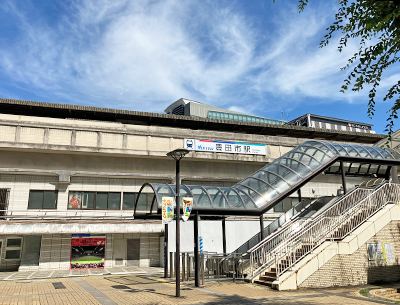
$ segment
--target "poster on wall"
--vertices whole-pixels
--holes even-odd
[[[71,209],[79,209],[81,208],[82,198],[81,192],[71,192],[69,193],[68,204],[68,208]]]
[[[87,238],[71,238],[71,252],[70,269],[91,269],[104,268],[105,258],[105,245],[106,237],[89,237]]]
[[[384,259],[387,264],[392,264],[396,262],[394,251],[393,243],[391,242],[382,242],[383,255]]]
[[[173,207],[174,198],[172,197],[162,197],[162,222],[163,224],[167,224],[171,222],[173,220],[174,216],[174,205]]]
[[[382,247],[381,243],[368,243],[367,246],[369,260],[382,260],[383,258],[383,254]]]
[[[189,197],[184,197],[182,198],[183,204],[183,214],[182,219],[183,221],[187,221],[189,218],[192,210],[193,204],[193,198]]]

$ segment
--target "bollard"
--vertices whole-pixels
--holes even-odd
[[[220,261],[219,263],[219,258],[216,259],[217,263],[217,278],[219,283],[220,277],[220,270],[219,265]]]
[[[187,265],[187,281],[189,281],[190,275],[190,267],[191,267],[190,263],[191,259],[190,261],[191,258],[189,254],[187,256],[187,261],[186,259]]]
[[[205,271],[204,260],[204,254],[202,254],[201,257],[201,264],[202,280],[202,285],[204,285],[204,275]]]
[[[169,277],[172,278],[173,278],[173,272],[174,268],[173,270],[174,265],[173,254],[173,252],[170,252],[170,272]]]
[[[182,259],[181,257],[182,261],[182,282],[186,281],[185,280],[185,253],[182,253]]]

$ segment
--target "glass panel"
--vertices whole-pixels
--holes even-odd
[[[303,144],[305,145],[309,145],[318,148],[326,153],[328,156],[333,157],[337,154],[335,153],[333,153],[330,147],[323,142],[312,141],[308,141]]]
[[[225,197],[221,191],[217,188],[211,187],[205,187],[206,190],[209,194],[213,202],[213,206],[215,207],[222,208],[228,208],[229,206],[227,202],[226,201]]]
[[[157,196],[158,200],[159,207],[161,210],[162,201],[162,197],[171,197],[175,198],[175,194],[167,184],[152,184],[152,185],[156,191]],[[149,189],[150,191],[150,188]]]
[[[136,210],[139,211],[145,211],[150,212],[150,211],[146,209],[147,203],[147,198],[150,194],[142,192],[139,196],[137,205]]]
[[[5,259],[19,259],[20,257],[20,250],[7,250],[6,252]]]
[[[253,202],[254,198],[252,198],[246,193],[245,192],[238,188],[236,188],[236,190],[240,195],[244,203],[245,208],[251,209],[252,208],[257,208],[256,204]],[[261,200],[264,200],[265,203],[265,200],[261,197],[257,197]],[[244,188],[243,186],[240,187]]]
[[[57,197],[58,192],[56,191],[44,191],[44,195],[43,208],[46,209],[56,209]]]
[[[284,180],[290,184],[294,184],[302,179],[302,178],[298,175],[292,170],[287,167],[272,163],[263,168],[263,170],[267,170],[271,172],[276,173],[284,179]]]
[[[95,193],[93,192],[83,192],[82,195],[82,209],[93,209],[94,207],[94,203]]]
[[[360,155],[354,148],[347,144],[341,144],[347,151],[350,156],[359,157]]]
[[[40,235],[27,235],[24,237],[23,244],[22,252],[21,265],[24,266],[39,266],[41,243],[42,236]]]
[[[240,184],[239,184],[234,187],[239,191],[241,191],[249,196],[253,200],[257,207],[260,207],[266,204],[267,203],[265,198],[261,196],[257,193],[250,189]],[[249,202],[245,202],[246,208],[249,203]],[[253,205],[253,203],[250,204]]]
[[[381,175],[385,175],[387,170],[387,166],[385,165],[381,165],[379,169],[379,174]]]
[[[119,211],[120,207],[121,197],[121,193],[109,193],[108,204],[108,209],[118,209]]]
[[[108,193],[105,193],[97,192],[96,197],[96,209],[103,209],[103,210],[107,209],[107,205]]]
[[[201,187],[197,186],[187,186],[192,192],[195,200],[198,207],[212,207],[212,205],[208,196],[206,192]]]
[[[367,173],[369,168],[369,164],[363,164],[361,167],[360,172],[361,174],[365,174]]]
[[[322,164],[309,156],[303,153],[297,152],[290,152],[286,154],[285,153],[285,157],[292,158],[299,161],[312,169],[315,169],[317,168]]]
[[[307,167],[296,160],[285,158],[281,158],[274,161],[273,164],[279,164],[284,165],[292,169],[302,177],[304,178],[305,177],[311,173],[311,170],[307,168]]]
[[[369,151],[374,158],[377,158],[382,159],[382,157],[379,153],[379,152],[374,149],[374,148],[366,146],[364,146],[365,149]]]
[[[349,169],[349,173],[357,173],[360,166],[360,164],[358,163],[352,163]]]
[[[292,207],[292,203],[291,198],[285,198],[283,201],[283,212],[285,212],[289,211]]]
[[[242,185],[246,185],[254,189],[254,195],[257,192],[262,195],[265,199],[269,201],[279,195],[272,187],[261,180],[255,179],[251,177],[250,177],[240,183]]]
[[[134,209],[134,206],[136,198],[136,193],[123,193],[123,209]]]
[[[252,175],[252,177],[258,178],[266,182],[272,186],[279,192],[281,193],[290,188],[290,185],[285,181],[281,178],[275,174],[268,172],[262,171],[262,170]]]
[[[43,191],[30,191],[30,195],[29,199],[28,208],[33,209],[40,209],[42,208],[43,198]]]
[[[339,150],[339,154],[345,156],[349,155],[348,154],[348,153],[344,148],[339,145],[335,143],[330,143],[331,145],[335,147],[338,152]]]
[[[363,147],[358,145],[352,145],[359,153],[362,157],[372,158],[371,157],[371,156],[369,152]]]
[[[283,203],[282,201],[280,202],[274,206],[274,212],[283,212]]]
[[[241,199],[239,195],[234,191],[230,188],[221,188],[221,189],[225,194],[229,201],[229,205],[233,208],[244,208],[244,204]]]
[[[14,239],[7,239],[7,243],[6,246],[9,247],[21,247],[22,241],[22,239],[20,238],[16,238]]]

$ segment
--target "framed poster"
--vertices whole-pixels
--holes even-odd
[[[367,243],[367,247],[369,260],[383,260],[383,254],[382,247],[381,243]]]
[[[68,208],[71,209],[79,209],[81,208],[82,200],[82,193],[80,192],[71,192],[69,193],[68,204]]]
[[[105,245],[106,237],[89,237],[87,238],[71,238],[71,250],[70,269],[93,269],[104,268],[105,258]]]

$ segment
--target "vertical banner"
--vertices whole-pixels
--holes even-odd
[[[182,219],[183,221],[187,221],[189,218],[192,210],[193,204],[193,198],[189,197],[184,197],[182,198],[183,204],[183,214]]]
[[[172,197],[162,197],[162,222],[163,224],[167,224],[173,220],[174,216],[174,209],[173,204],[174,198]]]
[[[104,268],[105,256],[105,244],[106,238],[105,237],[101,238],[71,238],[71,252],[70,269],[89,269]]]

